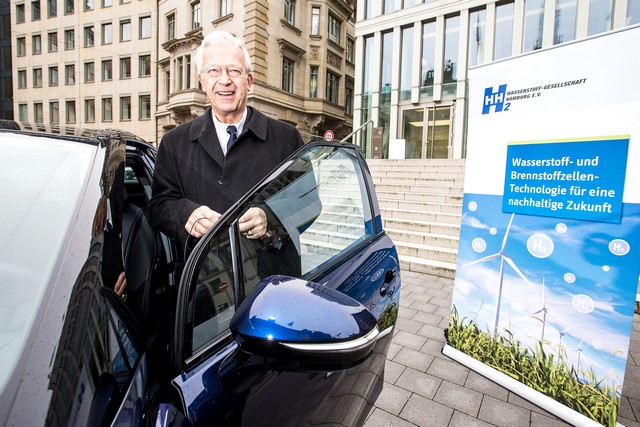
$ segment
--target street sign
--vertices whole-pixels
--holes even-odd
[[[327,141],[332,141],[334,138],[334,133],[333,131],[329,129],[330,130],[326,130],[324,134],[324,140]]]

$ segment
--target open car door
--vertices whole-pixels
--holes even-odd
[[[399,261],[393,242],[384,232],[371,177],[361,152],[357,146],[322,141],[308,144],[282,165],[224,215],[216,225],[198,242],[186,263],[179,288],[174,339],[171,348],[173,369],[181,374],[172,381],[180,395],[187,419],[194,425],[303,425],[329,423],[361,426],[382,388],[385,362],[398,309],[400,289]],[[248,209],[256,207],[266,212],[272,237],[269,241],[248,239],[239,232],[238,220]]]

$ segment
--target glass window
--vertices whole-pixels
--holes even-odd
[[[84,105],[85,115],[85,122],[86,122],[90,123],[95,122],[95,100],[93,99],[85,99]]]
[[[76,105],[75,100],[65,101],[66,119],[66,123],[69,124],[75,124],[76,122]]]
[[[200,28],[201,24],[201,6],[200,2],[196,2],[191,5],[191,30],[195,29]]]
[[[611,30],[613,10],[613,0],[590,0],[589,13],[588,35],[592,35],[597,34]]]
[[[353,113],[353,89],[349,87],[345,87],[345,114],[349,115],[350,117]]]
[[[41,54],[42,47],[41,44],[41,35],[33,35],[32,38],[32,54],[36,55]]]
[[[318,78],[318,70],[319,70],[318,66],[311,66],[310,69],[309,93],[310,98],[316,98],[317,96]]]
[[[331,72],[327,72],[327,81],[326,96],[326,100],[335,104],[338,104],[338,96],[339,80],[339,76]]]
[[[58,50],[58,41],[57,32],[52,32],[48,33],[48,51],[51,52],[57,52]]]
[[[151,62],[150,55],[140,55],[139,58],[139,76],[142,77],[147,77],[151,75]]]
[[[130,19],[126,19],[128,20],[124,20],[120,21],[120,41],[122,42],[131,40],[131,23]]]
[[[91,83],[95,81],[95,66],[93,60],[92,62],[88,62],[84,63],[84,82],[87,83]]]
[[[70,30],[65,30],[64,35],[65,33],[65,50],[71,50],[75,48],[75,33],[74,29],[68,29]]]
[[[341,41],[341,23],[336,17],[329,13],[328,26],[329,40],[339,45],[340,45]]]
[[[185,89],[189,89],[191,84],[191,55],[185,55]]]
[[[74,0],[65,0],[65,15],[69,14],[73,14],[74,12],[75,5],[74,4]]]
[[[70,85],[76,84],[75,83],[75,65],[71,64],[67,65],[65,65],[65,84]]]
[[[16,4],[16,22],[17,24],[24,23],[25,21],[25,4],[23,3],[21,4]]]
[[[33,71],[33,86],[34,88],[38,88],[42,87],[43,81],[42,68],[34,68]]]
[[[177,89],[180,90],[184,89],[184,58],[179,56],[176,60],[177,86],[178,84]]]
[[[496,60],[508,57],[512,55],[512,45],[514,16],[514,3],[507,3],[496,6],[496,14],[494,52],[493,59]]]
[[[94,46],[94,28],[93,26],[89,26],[84,28],[84,46],[86,47],[90,47]]]
[[[554,45],[574,40],[575,38],[577,11],[577,0],[556,0],[555,24],[554,33]]]
[[[112,23],[104,23],[106,24],[102,24],[101,34],[102,40],[102,44],[111,44],[113,41],[113,27]]]
[[[24,37],[19,37],[18,36],[16,46],[17,44],[17,56],[25,56],[26,54],[26,38]]]
[[[126,4],[131,3],[131,0],[120,0],[120,4]]]
[[[379,89],[382,94],[390,94],[392,83],[391,79],[392,71],[392,67],[393,35],[392,31],[382,33],[381,69],[380,74],[380,87]],[[409,74],[411,71],[409,68]]]
[[[175,37],[175,14],[171,13],[173,14],[168,15],[167,18],[167,40],[173,40]]]
[[[151,17],[149,16],[145,16],[147,17],[143,17],[139,18],[139,37],[140,39],[149,38],[151,37]]]
[[[446,86],[447,83],[455,83],[457,80],[457,64],[459,49],[459,32],[460,16],[446,17],[445,24],[445,44],[444,53],[443,76],[443,82]],[[455,90],[455,84],[454,87],[449,87],[449,93]],[[447,93],[447,89],[443,87],[443,92]]]
[[[38,103],[34,103],[34,123],[38,123],[39,124],[44,123],[43,103],[39,102]]]
[[[58,70],[58,66],[50,66],[48,75],[49,77],[49,86],[58,86],[59,82]]]
[[[126,57],[124,58],[120,58],[120,79],[127,79],[131,77],[131,59],[130,57]]]
[[[106,98],[102,98],[102,121],[106,122],[110,122],[113,120],[112,107],[112,99],[113,98],[110,97]]]
[[[283,57],[282,68],[282,89],[290,93],[293,93],[294,64],[294,62],[287,57]]]
[[[632,25],[640,23],[640,0],[627,0],[626,25]]]
[[[150,119],[151,117],[151,95],[140,95],[139,100],[139,118],[142,119]]]
[[[28,122],[28,108],[27,104],[19,104],[19,120],[22,122]]]
[[[49,104],[49,121],[52,125],[53,124],[59,123],[59,102],[57,101],[51,101]]]
[[[470,13],[469,31],[468,40],[469,45],[468,58],[468,65],[469,67],[484,63],[485,42],[486,26],[486,9],[477,10]]]
[[[379,16],[380,12],[381,0],[365,0],[365,19],[370,19]]]
[[[111,7],[113,4],[112,0],[102,0],[101,5],[103,8],[106,7]]]
[[[220,0],[219,5],[219,17],[223,17],[231,13],[231,0]]]
[[[41,19],[41,13],[40,0],[35,0],[31,2],[31,17],[32,21],[36,21]]]
[[[401,1],[399,0],[383,0],[383,13],[386,14],[391,13],[401,8]]]
[[[47,5],[48,3],[48,17],[56,17],[57,15],[57,0],[48,0]]]
[[[285,0],[284,3],[284,18],[286,22],[292,25],[295,25],[295,0]]]
[[[349,38],[347,39],[346,56],[346,60],[351,63],[353,64],[354,62],[354,56],[355,42],[353,39]]]
[[[84,0],[84,9],[85,11],[89,11],[94,10],[94,0]]]
[[[319,35],[320,33],[320,7],[314,6],[312,9],[311,31],[311,35]]]
[[[101,71],[102,81],[108,81],[112,80],[113,76],[112,71],[112,61],[113,60],[110,59],[106,60],[102,60]]]
[[[120,97],[120,120],[131,120],[131,97],[129,96],[124,96]]]
[[[18,70],[18,88],[21,89],[25,89],[27,86],[27,71],[25,70]]]
[[[400,100],[402,101],[411,99],[411,95],[414,64],[414,57],[413,53],[414,49],[414,26],[403,28],[401,34],[402,39],[400,67]],[[390,66],[392,62],[390,50],[388,62]],[[388,49],[393,49],[391,44]]]
[[[525,11],[523,43],[523,52],[526,52],[539,49],[542,47],[543,24],[544,0],[525,0]]]

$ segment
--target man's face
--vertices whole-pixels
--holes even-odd
[[[246,72],[244,58],[241,48],[230,43],[225,45],[208,46],[203,52],[203,64],[202,71],[199,76],[199,80],[209,99],[217,119],[224,123],[235,123],[240,120],[245,110],[247,97],[253,81],[253,75]]]

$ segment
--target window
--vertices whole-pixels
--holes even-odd
[[[495,34],[494,38],[495,42],[494,47],[494,60],[496,60],[511,56],[512,52],[512,43],[514,19],[514,3],[507,3],[496,6],[496,13]]]
[[[56,17],[57,15],[57,0],[48,0],[47,5],[48,3],[48,17]]]
[[[93,26],[89,26],[84,28],[84,46],[87,47],[93,47],[94,45],[94,28]]]
[[[41,35],[37,34],[39,35],[33,35],[32,38],[32,54],[35,55],[41,54],[42,47],[41,44]]]
[[[103,81],[108,81],[112,80],[113,76],[112,71],[112,61],[113,60],[110,59],[106,60],[102,60],[101,72],[102,80]]]
[[[32,21],[37,21],[41,19],[41,9],[40,0],[36,0],[31,2],[31,17]]]
[[[554,35],[554,45],[574,40],[575,38],[577,15],[577,0],[556,0]]]
[[[131,78],[131,58],[129,57],[123,57],[125,58],[120,58],[120,79],[126,79]]]
[[[338,94],[339,76],[331,72],[327,72],[327,81],[326,96],[326,100],[335,104],[339,103],[338,102]]]
[[[353,39],[349,38],[347,39],[346,54],[346,60],[351,63],[354,64],[354,60],[355,60],[354,56],[355,46],[355,42]]]
[[[49,86],[58,86],[59,82],[58,71],[58,66],[50,66],[49,69],[48,74],[49,82]]]
[[[220,0],[219,5],[219,17],[223,17],[231,13],[231,0]]]
[[[199,28],[200,28],[201,24],[200,18],[201,19],[200,13],[201,15],[201,7],[200,2],[196,2],[191,4],[191,29],[193,30]]]
[[[294,62],[287,57],[283,57],[282,68],[282,89],[290,93],[293,93],[294,66]]]
[[[312,9],[311,31],[311,35],[319,35],[320,33],[320,7],[314,6]]]
[[[414,60],[413,51],[414,29],[413,25],[408,27],[402,28],[401,35],[401,41],[402,45],[401,48],[400,71],[400,100],[405,101],[411,99],[412,81],[413,76]]]
[[[632,25],[640,23],[640,0],[628,0],[627,4],[626,19],[626,25]]]
[[[129,41],[131,40],[131,23],[130,19],[126,19],[128,20],[124,20],[120,21],[120,42]]]
[[[65,102],[66,118],[66,123],[69,124],[75,124],[76,122],[76,105],[75,100],[70,100]]]
[[[523,36],[523,42],[522,51],[526,52],[542,48],[543,21],[544,5],[544,0],[525,0],[525,14]]]
[[[93,99],[85,99],[84,106],[85,116],[84,121],[90,123],[95,122],[95,100]]]
[[[349,87],[348,86],[345,90],[345,114],[351,116],[353,113],[353,89]]]
[[[38,88],[42,87],[43,81],[42,68],[34,68],[33,71],[33,86],[34,88]]]
[[[57,32],[52,32],[48,33],[48,51],[51,52],[57,52],[58,50],[58,41]]]
[[[151,17],[149,16],[145,16],[147,17],[143,17],[139,18],[139,37],[140,39],[149,38],[151,37]]]
[[[27,104],[19,104],[19,120],[22,122],[28,122],[28,108]]]
[[[111,7],[113,4],[112,0],[102,0],[101,3],[102,8]]]
[[[139,100],[139,118],[142,120],[151,118],[151,95],[140,95]]]
[[[21,4],[16,4],[16,24],[24,23],[25,21],[25,4],[23,3]]]
[[[94,0],[84,0],[84,10],[86,11],[90,11],[94,10]]]
[[[341,41],[341,22],[335,17],[331,14],[329,14],[329,22],[328,26],[329,40],[339,45],[340,45]]]
[[[18,37],[17,40],[17,56],[25,56],[26,54],[26,38],[24,37]]]
[[[120,120],[131,120],[131,97],[129,96],[124,96],[120,97]]]
[[[102,121],[106,122],[110,122],[113,120],[112,107],[112,99],[113,98],[110,97],[106,98],[102,98]]]
[[[55,124],[59,123],[59,102],[57,101],[51,101],[49,104],[49,121],[51,124]]]
[[[65,84],[70,85],[76,84],[75,83],[75,65],[71,64],[67,65],[65,65]]]
[[[318,66],[311,66],[310,69],[309,95],[312,99],[317,97],[318,75]]]
[[[27,71],[25,70],[18,70],[18,89],[25,89],[27,86]]]
[[[36,103],[34,103],[34,123],[44,123],[43,104],[40,102]]]
[[[75,48],[75,33],[74,29],[68,29],[70,30],[65,30],[64,35],[65,33],[65,50],[71,50]]]
[[[167,40],[173,40],[175,37],[175,14],[173,13],[169,15],[168,15],[166,19],[167,19]]]
[[[459,47],[459,34],[460,16],[453,16],[445,19],[445,34],[444,53],[443,76],[443,84],[451,83],[455,86],[457,79],[457,63]],[[448,87],[450,91],[455,90],[455,87]],[[443,93],[447,93],[447,88],[443,88]]]
[[[284,3],[284,17],[285,21],[291,25],[295,25],[295,0],[285,0]]]
[[[140,55],[139,58],[139,76],[142,77],[147,77],[151,75],[151,62],[150,55]]]
[[[178,57],[176,60],[176,65],[177,81],[178,87],[177,85],[177,90],[181,90],[185,87],[183,87],[184,81],[184,61],[183,57]]]
[[[101,33],[102,45],[114,43],[113,42],[113,27],[112,23],[104,23],[101,27]]]
[[[131,3],[131,0],[120,0],[120,4],[126,4]]]
[[[185,89],[189,89],[190,88],[191,80],[191,55],[185,55]]]
[[[589,12],[588,35],[590,36],[611,30],[613,11],[613,0],[589,0]]]
[[[95,81],[95,66],[93,60],[92,62],[88,62],[84,63],[84,82],[87,83],[91,83]]]
[[[485,26],[486,18],[486,9],[481,9],[470,13],[469,31],[468,38],[469,47],[468,54],[468,66],[475,66],[484,62],[485,42],[485,36],[486,30]]]
[[[65,2],[65,15],[72,14],[74,13],[75,4],[74,6],[74,0],[64,0]]]

